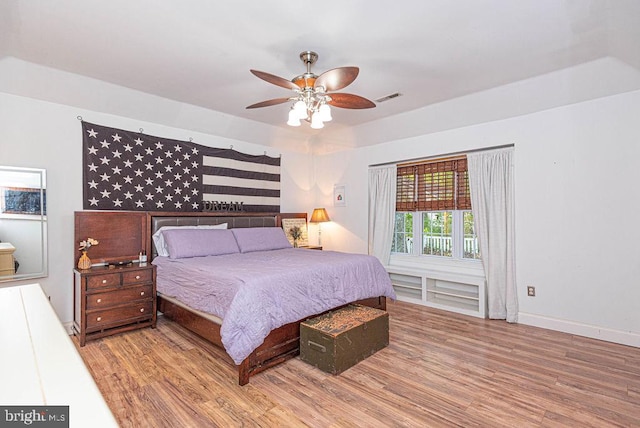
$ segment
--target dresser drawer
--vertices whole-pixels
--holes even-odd
[[[130,272],[122,272],[122,284],[125,285],[144,283],[150,283],[152,280],[152,270],[147,269],[141,270]]]
[[[121,282],[120,277],[120,273],[110,273],[108,274],[104,274],[92,276],[87,276],[87,288],[92,289],[114,287],[120,286]]]
[[[153,314],[153,298],[136,304],[93,312],[86,314],[87,331],[92,330],[130,323],[138,319],[152,318]]]
[[[152,297],[152,285],[143,285],[145,286],[130,287],[108,292],[91,294],[87,296],[86,309],[90,310],[92,309],[107,308],[115,305],[122,304],[137,300],[147,299]]]

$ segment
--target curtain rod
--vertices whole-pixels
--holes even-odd
[[[444,157],[452,157],[472,153],[484,151],[494,150],[512,147],[514,147],[514,143],[502,145],[486,147],[468,150],[446,153],[424,157],[415,158],[398,161],[388,162],[376,164],[369,165],[369,167],[377,167],[396,164],[401,164],[415,162],[419,161],[424,160],[436,159]]]

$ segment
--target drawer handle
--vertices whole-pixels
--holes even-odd
[[[144,296],[145,292],[143,291],[141,291],[140,294],[142,296]]]
[[[97,303],[101,303],[102,299],[100,298],[99,297],[96,301]]]
[[[101,317],[97,317],[96,321],[98,321],[98,322],[102,320],[102,318]]]
[[[105,280],[104,278],[102,281],[103,284],[106,284],[107,282],[106,278]]]
[[[140,279],[140,275],[136,275],[135,279]]]
[[[140,311],[142,314],[144,312],[144,308],[141,308]]]

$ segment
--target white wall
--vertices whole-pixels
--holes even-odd
[[[640,182],[640,90],[503,120],[386,143],[342,153],[317,156],[314,160],[319,191],[319,200],[327,205],[334,224],[331,231],[323,232],[323,245],[333,249],[367,252],[367,167],[371,165],[509,144],[515,145],[516,238],[517,276],[521,322],[640,346],[640,286],[640,229],[636,225],[636,216],[640,209],[640,193],[637,189]],[[347,184],[348,207],[331,207],[331,190],[334,183]],[[537,297],[526,297],[527,285],[536,286]]]
[[[184,140],[191,138],[197,143],[214,147],[229,147],[233,145],[235,150],[251,154],[262,154],[266,151],[271,156],[282,155],[281,210],[287,212],[311,210],[312,180],[309,155],[275,149],[265,142],[265,146],[161,125],[18,96],[0,93],[0,165],[39,168],[47,169],[48,264],[49,276],[38,280],[5,282],[0,287],[40,281],[63,324],[73,321],[73,278],[72,271],[79,255],[74,240],[74,211],[82,209],[82,143],[81,126],[76,116],[82,116],[85,120],[107,126],[131,130],[142,128],[146,134]],[[147,102],[148,107],[153,108],[153,102]]]

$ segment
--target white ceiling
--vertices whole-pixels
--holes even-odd
[[[317,73],[336,67],[351,65],[360,66],[360,75],[352,85],[342,91],[357,94],[373,100],[397,92],[403,95],[368,110],[334,109],[334,119],[325,129],[362,126],[456,98],[604,58],[612,58],[640,71],[640,0],[400,0],[395,2],[376,0],[328,0],[313,3],[266,0],[215,1],[211,0],[3,0],[0,4],[0,58],[12,58],[92,78],[245,119],[285,127],[288,104],[246,111],[246,106],[262,100],[289,96],[289,91],[256,78],[248,69],[257,69],[289,79],[305,71],[298,54],[306,49],[316,51],[320,58],[312,70]],[[297,133],[315,133],[305,123]]]

